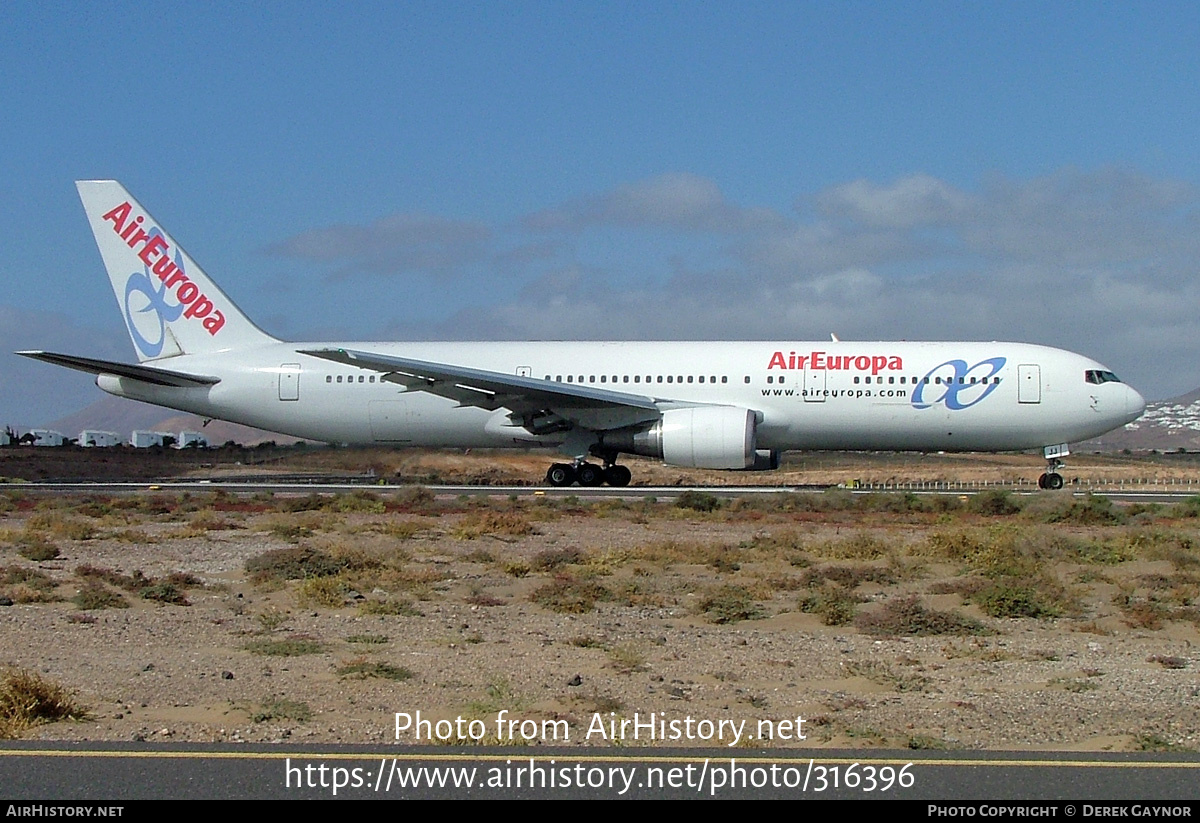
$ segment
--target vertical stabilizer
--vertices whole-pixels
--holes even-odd
[[[276,341],[252,323],[143,207],[116,181],[77,181],[77,188],[140,362],[178,355],[221,351],[271,343]]]

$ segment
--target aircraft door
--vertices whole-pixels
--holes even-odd
[[[827,373],[825,369],[805,369],[804,376],[804,402],[825,402],[826,377]]]
[[[299,380],[301,369],[300,364],[282,364],[279,373],[278,394],[280,401],[297,401],[299,397]]]
[[[1022,404],[1036,404],[1041,402],[1041,392],[1040,366],[1033,364],[1020,364],[1018,368],[1018,402]]]

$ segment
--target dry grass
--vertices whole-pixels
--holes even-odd
[[[66,720],[88,720],[88,712],[85,707],[77,703],[69,690],[33,672],[17,668],[9,668],[0,675],[0,738],[10,739],[20,737],[26,730],[35,725]]]

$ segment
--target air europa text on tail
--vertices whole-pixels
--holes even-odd
[[[225,324],[225,316],[201,290],[199,286],[187,277],[183,269],[181,254],[177,250],[174,261],[170,258],[171,247],[159,228],[153,227],[148,230],[141,227],[146,218],[141,214],[131,219],[132,205],[127,201],[103,215],[103,220],[112,222],[115,233],[132,249],[142,244],[137,256],[168,289],[172,289],[175,297],[181,306],[185,306],[184,317],[201,321],[204,328],[211,335],[215,336]]]

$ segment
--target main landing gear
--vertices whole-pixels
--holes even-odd
[[[616,487],[624,487],[630,483],[632,476],[630,471],[627,467],[610,463],[602,468],[594,464],[583,461],[579,461],[574,464],[564,463],[554,463],[547,472],[546,481],[549,485],[557,487],[567,487],[578,481],[580,486],[591,487],[607,484]]]

